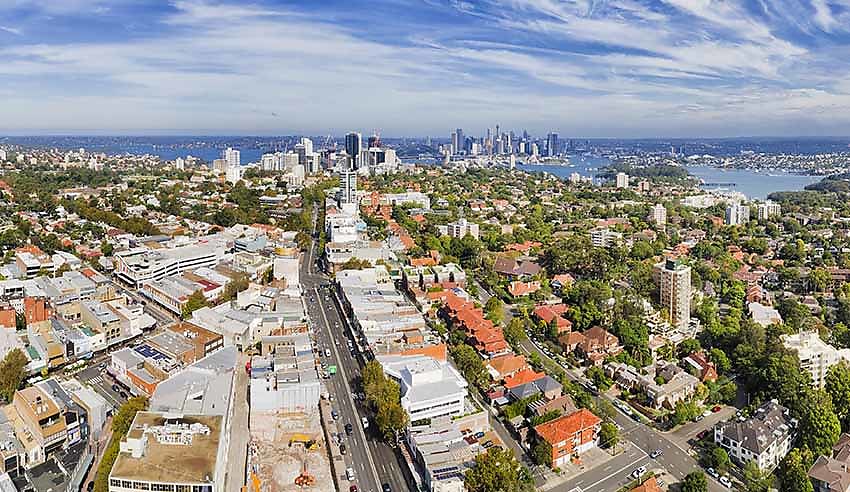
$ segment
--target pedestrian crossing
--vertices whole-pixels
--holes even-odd
[[[87,382],[94,385],[98,385],[104,382],[104,380],[102,376],[98,375],[93,378],[89,379]]]

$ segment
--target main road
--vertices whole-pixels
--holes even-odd
[[[344,425],[351,423],[353,433],[344,438],[347,450],[344,463],[355,471],[355,478],[350,484],[356,484],[361,492],[379,492],[387,483],[393,492],[410,490],[401,468],[398,453],[373,434],[374,424],[364,429],[360,419],[369,416],[367,410],[352,396],[358,391],[361,366],[358,356],[350,352],[346,340],[351,336],[346,334],[347,321],[340,311],[327,278],[314,270],[315,240],[308,254],[301,260],[300,277],[309,316],[324,363],[337,366],[338,373],[326,380],[327,389],[334,399],[331,407],[340,415],[337,424],[338,432],[345,436]],[[344,476],[341,481],[343,491],[348,488]],[[325,349],[330,350],[330,357],[325,357]]]

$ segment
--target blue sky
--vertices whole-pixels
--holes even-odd
[[[483,134],[489,125],[541,134],[555,129],[565,137],[657,137],[781,135],[850,135],[850,0],[376,0],[234,1],[0,0],[0,133],[47,133],[338,134],[350,129],[379,130],[386,136],[443,135],[460,126],[469,134]]]

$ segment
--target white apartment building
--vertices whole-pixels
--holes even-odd
[[[623,237],[622,234],[611,230],[606,227],[599,227],[601,228],[596,228],[590,231],[590,236],[591,244],[595,247],[607,248],[612,246],[621,241]]]
[[[616,187],[621,189],[628,188],[629,184],[629,175],[623,172],[619,172],[616,176],[615,181]]]
[[[398,382],[401,390],[401,404],[412,422],[424,419],[431,419],[441,417],[451,417],[463,415],[468,383],[450,364],[425,356],[387,356],[378,358],[383,367],[385,374]]]
[[[747,223],[750,219],[750,210],[749,206],[738,204],[727,205],[725,217],[725,223],[728,225],[741,225]]]
[[[777,400],[771,400],[760,407],[753,416],[743,422],[735,419],[717,424],[714,430],[714,442],[726,451],[733,460],[743,467],[750,461],[754,462],[761,471],[769,472],[776,468],[789,451],[795,436],[797,421],[791,417],[788,409],[778,404]]]
[[[690,318],[691,288],[691,268],[675,261],[669,259],[664,262],[657,264],[656,268],[660,270],[660,296],[661,304],[668,313],[671,323],[674,327],[682,330],[687,329]]]
[[[339,200],[340,204],[356,203],[357,197],[357,175],[356,171],[347,170],[339,172],[340,186],[340,191]]]
[[[666,224],[667,216],[667,212],[665,207],[661,204],[656,204],[652,209],[650,217],[652,221],[658,226],[662,226]]]
[[[240,151],[229,147],[223,152],[223,157],[228,167],[233,167],[240,166],[241,162]]]
[[[772,217],[781,215],[781,205],[770,200],[768,200],[763,203],[759,203],[757,206],[757,220],[767,220]]]
[[[804,332],[790,335],[781,335],[783,345],[788,349],[796,352],[800,361],[800,368],[811,375],[813,387],[823,388],[825,383],[825,377],[832,366],[843,360],[850,360],[850,349],[837,349],[820,338],[817,332]]]
[[[475,239],[479,239],[479,225],[475,223],[469,222],[464,218],[460,218],[458,221],[447,224],[445,234],[451,237],[462,238],[469,234]]]

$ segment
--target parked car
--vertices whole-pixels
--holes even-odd
[[[364,429],[367,429],[369,426],[369,422],[367,418],[366,417],[362,417],[361,419],[361,423],[362,423]]]
[[[656,449],[650,453],[650,458],[655,459],[657,458],[663,454],[663,451],[660,449]]]
[[[332,409],[331,415],[332,415],[333,420],[337,420],[339,418],[339,414],[336,409]]]
[[[733,486],[732,482],[727,475],[723,475],[725,476],[720,477],[719,481],[726,487],[731,489]]]
[[[645,466],[641,466],[633,471],[631,475],[633,478],[638,479],[642,476],[647,472],[647,468]]]
[[[717,405],[713,407],[712,410],[713,413],[716,413],[721,411],[722,407],[718,405]]]
[[[382,486],[382,492],[392,492],[392,490],[389,484],[387,483],[383,483]]]
[[[349,481],[353,481],[355,477],[355,473],[353,468],[350,467],[346,469],[346,477]]]
[[[351,485],[349,489],[349,492],[358,492],[358,489],[356,485]]]
[[[476,433],[475,432],[474,437],[477,439],[481,439],[485,434],[485,433],[480,431]]]
[[[340,454],[345,455],[346,453],[346,447],[344,443],[339,444],[339,448]]]
[[[353,427],[351,423],[346,423],[344,427],[345,429],[346,435],[350,436],[351,435],[353,431]]]
[[[718,480],[719,476],[718,472],[714,469],[710,467],[710,468],[707,469],[707,473],[711,476]]]

